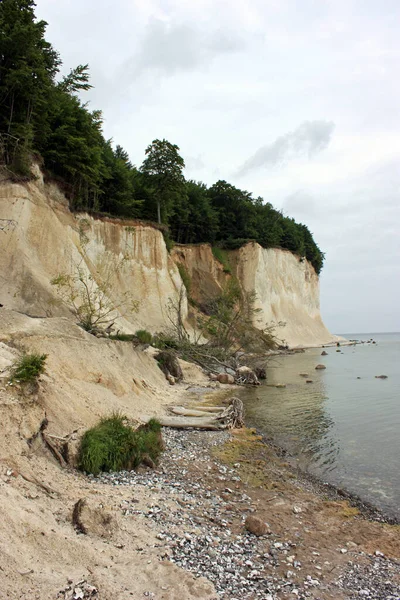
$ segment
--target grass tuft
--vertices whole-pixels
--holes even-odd
[[[223,272],[228,274],[232,274],[232,270],[229,261],[228,255],[226,251],[221,248],[217,246],[213,246],[212,248],[212,252],[215,258],[222,264],[223,268]]]
[[[102,471],[110,471],[131,470],[141,464],[145,458],[149,458],[155,463],[158,459],[163,447],[160,431],[162,426],[154,419],[144,426],[135,431],[125,423],[126,419],[123,415],[114,414],[110,417],[102,419],[97,425],[85,432],[81,442],[78,464],[80,470],[96,475]]]
[[[48,355],[46,354],[31,353],[31,354],[26,353],[14,362],[11,368],[11,374],[9,380],[10,382],[27,383],[35,382],[45,370],[45,362]]]
[[[151,344],[153,339],[153,337],[151,333],[146,330],[137,330],[135,334],[136,338],[138,339],[140,343],[145,344]]]

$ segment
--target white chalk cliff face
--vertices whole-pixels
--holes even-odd
[[[176,246],[171,255],[167,251],[162,234],[159,230],[139,222],[126,222],[104,218],[95,219],[86,214],[71,214],[66,199],[55,185],[43,183],[41,175],[37,169],[37,179],[27,184],[0,183],[0,219],[10,219],[13,223],[0,233],[0,303],[6,308],[23,312],[31,316],[72,316],[69,310],[59,303],[55,288],[49,282],[59,274],[72,274],[78,265],[100,285],[107,279],[110,283],[110,299],[118,305],[127,294],[138,303],[138,311],[121,313],[115,324],[128,334],[142,328],[154,332],[159,331],[169,324],[167,305],[170,300],[177,300],[182,283],[176,263],[183,263],[192,281],[191,295],[200,302],[219,294],[230,276],[214,257],[208,244],[188,246]],[[322,323],[319,306],[319,280],[312,266],[306,261],[302,262],[288,251],[261,248],[258,244],[252,243],[228,253],[232,270],[245,291],[256,291],[256,307],[260,309],[255,325],[261,327],[271,323],[285,323],[277,331],[279,337],[291,346],[323,344],[335,340]],[[188,310],[186,300],[183,308],[185,318]]]
[[[6,308],[20,311],[32,316],[71,316],[70,311],[59,303],[55,287],[49,282],[60,274],[73,274],[78,265],[100,285],[107,279],[110,284],[110,298],[117,304],[123,302],[128,291],[131,300],[138,302],[138,312],[125,311],[116,323],[125,332],[130,333],[142,328],[155,332],[165,326],[167,320],[166,309],[169,299],[176,299],[182,284],[178,270],[167,251],[162,233],[154,228],[137,223],[114,222],[109,219],[94,219],[86,214],[72,214],[68,209],[66,200],[55,186],[45,184],[39,180],[23,185],[0,183],[0,219],[12,219],[12,224],[0,233],[0,301]],[[183,309],[187,315],[187,304]]]
[[[256,243],[249,243],[238,250],[226,252],[232,273],[236,276],[243,290],[256,293],[255,308],[259,309],[254,321],[255,327],[262,328],[269,324],[276,324],[276,335],[290,347],[303,346],[315,346],[336,341],[336,337],[331,335],[324,325],[320,314],[319,291],[319,279],[312,265],[306,260],[301,262],[299,258],[288,251],[279,249],[265,249]],[[174,260],[184,266],[191,279],[191,294],[198,303],[203,303],[219,294],[230,277],[224,270],[223,266],[215,259],[208,243],[198,245],[176,246],[173,251]]]
[[[331,335],[323,323],[320,312],[320,302],[319,279],[312,265],[306,260],[301,261],[289,251],[271,248],[266,250],[256,243],[246,245],[233,253],[232,257],[236,265],[237,276],[244,290],[248,292],[255,291],[256,295],[255,307],[260,309],[256,318],[259,322],[257,326],[261,327],[269,323],[281,324],[276,330],[278,337],[284,340],[290,347],[318,345],[335,341],[336,337]]]

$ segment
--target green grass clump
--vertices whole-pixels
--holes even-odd
[[[137,335],[131,334],[118,333],[116,334],[109,335],[109,339],[121,341],[125,341],[127,342],[134,341]]]
[[[190,294],[191,286],[191,279],[189,274],[186,268],[183,264],[179,263],[178,264],[177,266],[183,283],[186,289],[188,295]]]
[[[146,425],[141,427],[135,431],[125,423],[126,418],[122,415],[115,414],[108,418],[104,418],[94,427],[85,432],[81,442],[78,464],[80,470],[96,475],[102,471],[110,471],[131,470],[141,464],[146,457],[156,462],[162,450],[161,426],[154,418]]]
[[[152,342],[153,337],[151,333],[146,330],[137,330],[135,334],[136,338],[138,339],[140,343],[145,344],[151,344]]]
[[[14,362],[11,368],[11,374],[9,380],[10,382],[27,383],[35,382],[45,370],[45,362],[48,355],[44,354],[31,353],[31,354],[26,353]]]
[[[231,266],[230,266],[227,252],[219,247],[215,246],[212,247],[212,252],[214,256],[223,266],[223,271],[226,273],[231,274],[232,272]]]

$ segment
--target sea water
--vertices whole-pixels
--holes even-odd
[[[326,348],[327,356],[321,356],[322,349],[309,349],[300,354],[272,357],[267,368],[268,380],[262,386],[244,391],[242,396],[245,406],[248,426],[255,426],[295,456],[299,467],[323,480],[346,490],[373,504],[390,516],[400,518],[400,334],[343,334],[347,339],[368,340],[372,338],[377,342]],[[325,364],[326,370],[315,370],[316,364]],[[309,384],[299,373],[308,373]],[[286,384],[285,388],[273,387],[278,383]],[[377,379],[377,375],[386,375],[387,379]]]

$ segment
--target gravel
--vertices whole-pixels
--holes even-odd
[[[213,583],[220,598],[232,600],[276,600],[282,598],[336,598],[340,589],[348,599],[400,600],[400,565],[381,556],[370,556],[359,552],[359,562],[349,561],[346,570],[330,583],[307,573],[300,561],[295,560],[296,544],[273,534],[258,537],[246,531],[243,526],[246,516],[255,511],[251,500],[238,485],[241,481],[234,466],[227,467],[210,457],[210,449],[227,441],[231,437],[228,432],[182,431],[164,428],[163,433],[166,449],[157,470],[107,473],[89,479],[115,486],[143,486],[158,494],[157,500],[140,509],[134,498],[121,504],[121,510],[126,517],[145,519],[155,532],[161,559],[170,561],[198,577],[203,576]],[[210,486],[204,474],[210,472]]]

